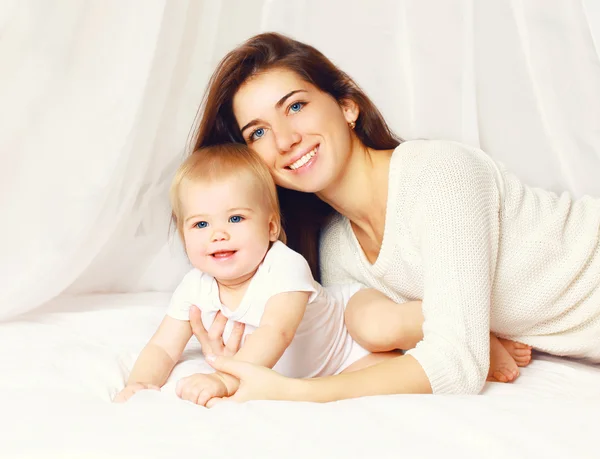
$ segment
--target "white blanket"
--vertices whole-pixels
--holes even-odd
[[[174,381],[195,371],[209,371],[197,344],[192,341],[162,392],[143,391],[121,406],[110,401],[122,386],[136,357],[163,317],[169,294],[146,293],[121,295],[95,295],[60,298],[28,315],[0,324],[0,428],[0,457],[73,458],[94,457],[144,458],[165,457],[253,457],[270,458],[293,457],[438,457],[450,454],[457,457],[598,457],[596,438],[600,408],[600,367],[537,354],[514,384],[489,383],[480,397],[378,396],[326,404],[257,401],[239,405],[227,403],[209,410],[178,399],[173,392]]]

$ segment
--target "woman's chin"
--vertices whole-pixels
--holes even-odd
[[[287,181],[284,183],[280,183],[279,186],[296,191],[307,193],[321,193],[325,190],[330,187],[331,181],[321,176],[317,173],[314,173],[309,176],[302,177],[302,180]]]

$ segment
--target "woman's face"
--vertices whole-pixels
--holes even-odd
[[[283,187],[300,191],[317,193],[325,190],[337,181],[350,154],[353,145],[352,134],[348,124],[358,118],[358,107],[353,103],[341,106],[333,97],[301,79],[296,73],[283,69],[276,69],[251,77],[240,87],[233,100],[233,108],[235,117],[246,143],[262,157],[272,171],[276,183]]]

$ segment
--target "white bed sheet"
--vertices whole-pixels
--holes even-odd
[[[538,354],[514,384],[487,384],[482,396],[381,396],[324,404],[256,401],[240,405],[230,403],[208,410],[178,399],[173,392],[174,381],[195,371],[209,371],[197,344],[192,341],[162,392],[143,391],[122,406],[109,402],[121,387],[138,353],[160,322],[170,295],[157,293],[62,297],[29,314],[0,325],[0,457],[124,457],[233,457],[437,457],[450,455],[458,457],[600,457],[596,436],[600,429],[600,367]]]

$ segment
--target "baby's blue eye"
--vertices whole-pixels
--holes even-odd
[[[229,222],[232,223],[238,223],[242,221],[244,217],[237,215],[229,217]]]
[[[301,102],[296,102],[290,106],[290,111],[295,112],[295,113],[300,111],[302,108],[304,104]]]
[[[260,138],[265,135],[265,131],[263,128],[259,128],[252,133],[250,137],[252,140],[256,140]]]
[[[206,228],[208,225],[209,224],[205,221],[200,221],[196,223],[195,226],[200,229]]]

